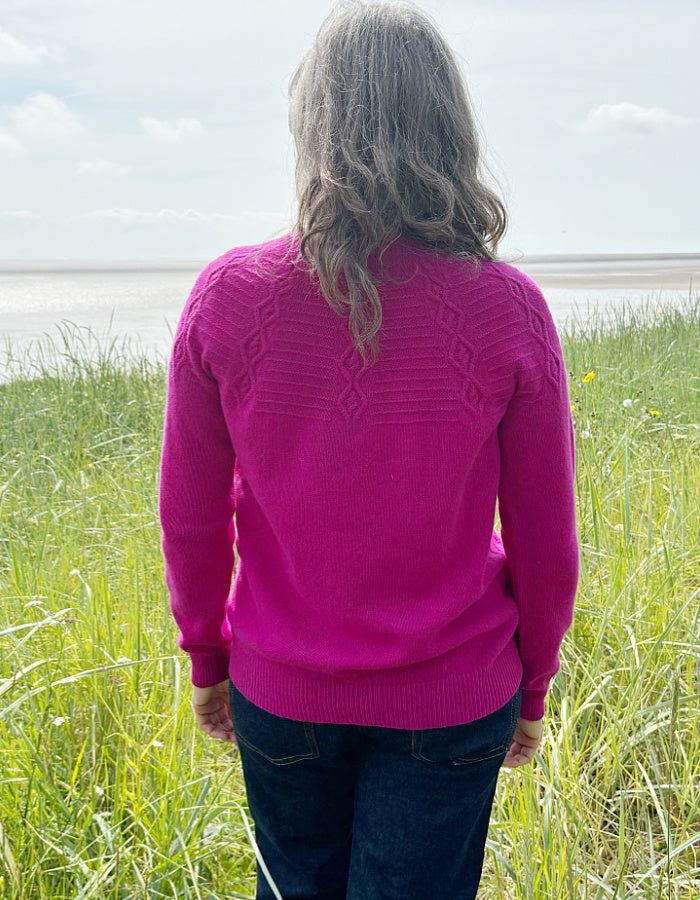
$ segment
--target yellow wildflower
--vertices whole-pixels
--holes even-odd
[[[591,371],[585,375],[582,381],[583,384],[587,383],[592,380],[594,379],[595,375],[594,371]]]
[[[660,415],[659,411],[657,410],[650,410],[648,411],[650,415]]]

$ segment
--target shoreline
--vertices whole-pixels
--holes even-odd
[[[594,254],[520,254],[513,252],[503,254],[499,259],[550,285],[580,289],[591,287],[673,289],[682,288],[693,282],[700,283],[700,253]],[[134,259],[92,260],[64,259],[26,260],[0,259],[0,276],[91,275],[116,275],[132,273],[187,273],[198,274],[212,260],[206,259]]]
[[[582,255],[577,256],[565,255],[558,257],[535,256],[523,257],[513,264],[524,271],[544,288],[567,288],[579,290],[598,289],[646,289],[653,292],[667,290],[692,290],[694,285],[700,285],[700,254]]]
[[[618,290],[622,292],[629,290],[646,290],[654,294],[665,291],[682,291],[691,292],[700,290],[700,267],[690,269],[668,270],[658,270],[642,273],[618,272],[593,272],[589,274],[578,272],[566,272],[558,273],[539,270],[535,265],[515,265],[528,275],[541,287],[544,292],[548,289],[567,289],[579,291],[592,290]]]

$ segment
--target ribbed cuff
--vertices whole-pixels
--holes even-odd
[[[522,689],[522,701],[520,717],[532,721],[538,721],[544,717],[545,709],[545,699],[546,693],[538,691]]]
[[[191,661],[191,680],[193,685],[202,688],[213,686],[229,678],[230,647],[212,648],[211,653],[189,653]]]

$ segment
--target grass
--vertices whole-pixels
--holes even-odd
[[[74,898],[252,898],[255,868],[239,766],[230,746],[209,740],[195,727],[189,704],[189,663],[175,645],[175,630],[163,584],[156,505],[157,473],[164,395],[164,365],[139,357],[124,343],[101,344],[81,329],[62,329],[56,361],[48,348],[12,365],[13,376],[0,387],[0,756],[0,897],[27,900]],[[594,320],[560,330],[575,417],[581,576],[576,618],[562,648],[562,668],[550,692],[544,742],[532,767],[502,773],[492,819],[481,896],[487,900],[656,900],[700,897],[700,295],[680,307],[619,311],[612,321]]]

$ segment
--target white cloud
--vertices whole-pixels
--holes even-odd
[[[36,214],[26,210],[15,210],[11,211],[0,211],[0,219],[7,219],[11,221],[37,221],[40,217]]]
[[[83,214],[80,218],[92,220],[111,221],[126,223],[147,223],[166,222],[181,223],[211,221],[215,220],[232,221],[240,217],[227,214],[217,213],[204,213],[193,209],[179,210],[165,208],[158,211],[147,211],[130,208],[111,208],[107,209],[96,210]]]
[[[203,131],[201,123],[197,119],[191,118],[180,118],[173,124],[150,117],[140,117],[140,123],[146,132],[153,138],[157,140],[174,142],[185,136],[194,136],[199,134]]]
[[[26,99],[19,105],[11,108],[9,112],[9,119],[19,134],[30,138],[49,139],[63,139],[81,131],[82,127],[78,119],[63,101],[51,94],[43,92],[37,92]]]
[[[0,132],[0,152],[5,152],[14,155],[21,151],[22,147],[19,141],[11,135],[4,132]]]
[[[77,170],[79,174],[84,174],[97,176],[120,177],[126,175],[131,171],[129,167],[107,160],[102,159],[93,161],[81,161],[78,165]]]
[[[32,48],[22,42],[9,33],[0,28],[0,65],[16,66],[31,65],[35,64],[48,54],[46,48],[42,45]]]
[[[606,133],[619,132],[652,133],[693,124],[693,119],[675,114],[666,109],[659,107],[643,107],[627,102],[616,104],[604,104],[590,110],[585,120],[579,125],[577,130],[586,133]]]

